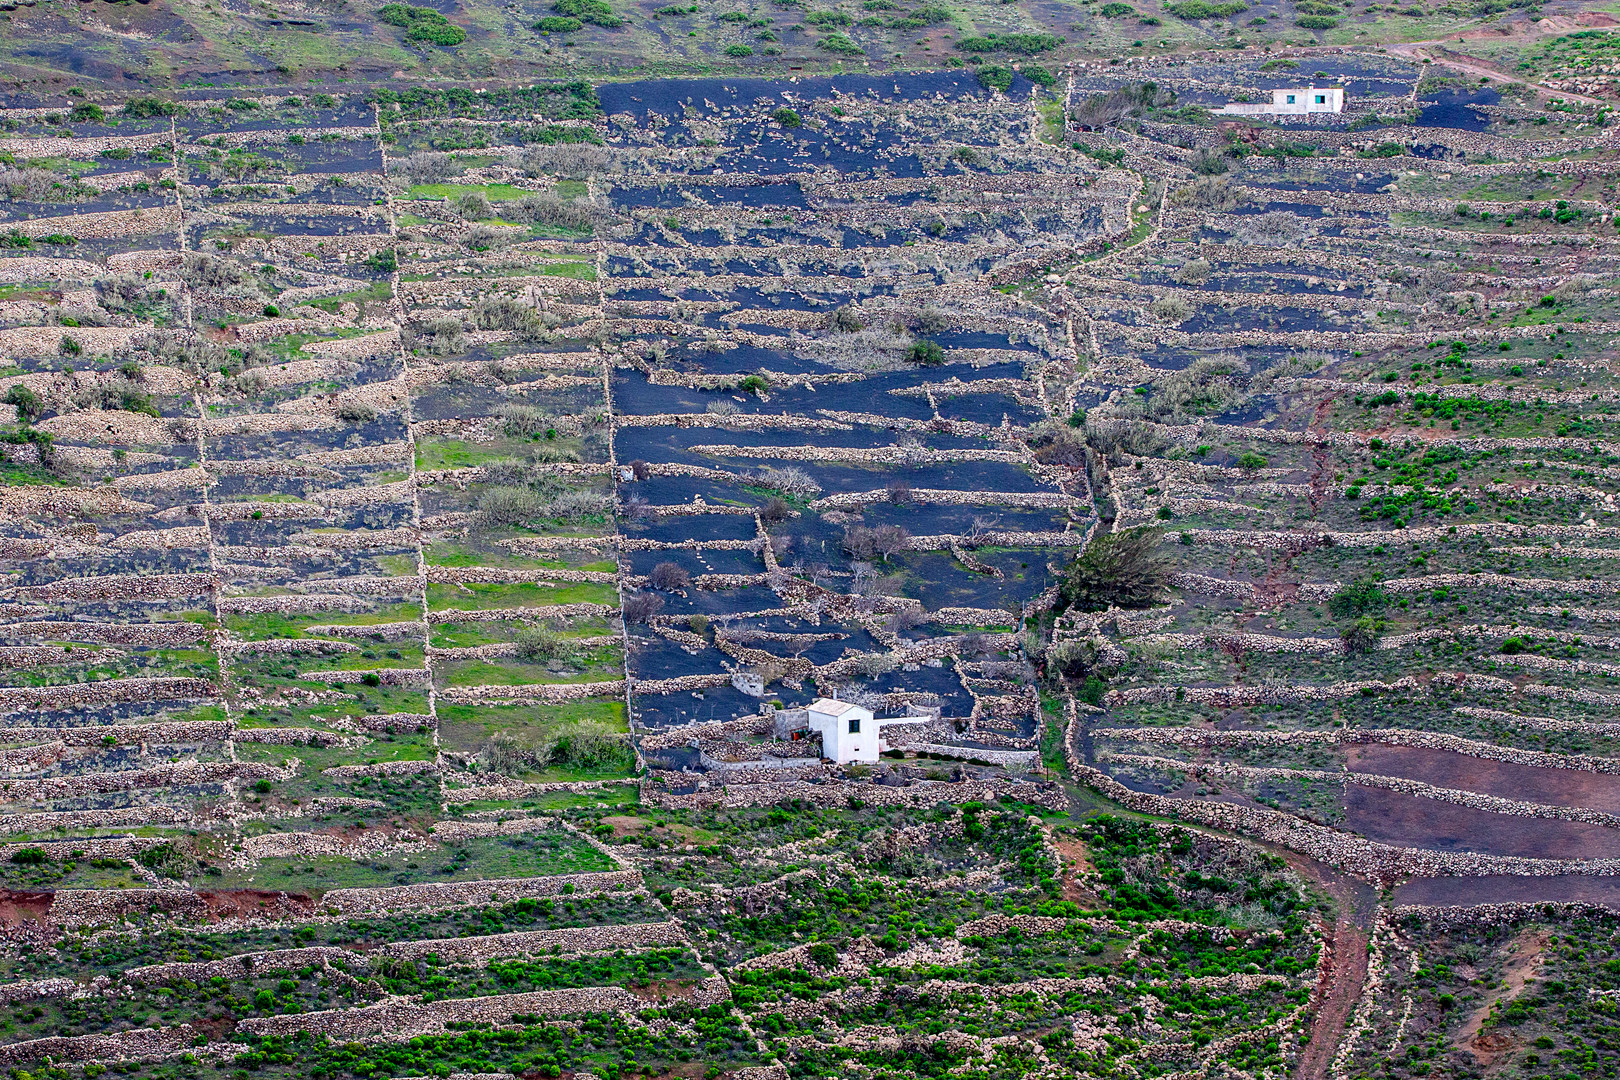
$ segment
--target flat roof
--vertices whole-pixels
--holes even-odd
[[[821,698],[815,701],[809,706],[809,710],[828,715],[839,715],[851,709],[859,707],[852,703],[848,703],[832,699]]]

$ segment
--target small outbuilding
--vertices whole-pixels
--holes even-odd
[[[1329,113],[1334,114],[1343,112],[1345,101],[1344,87],[1317,87],[1313,86],[1302,88],[1285,88],[1273,90],[1271,103],[1228,103],[1217,111],[1217,115],[1280,116]]]
[[[928,722],[928,717],[876,719],[870,710],[854,704],[820,697],[806,709],[807,726],[822,736],[822,756],[840,764],[855,762],[876,763],[882,749],[880,731],[882,727],[897,724],[919,724]]]

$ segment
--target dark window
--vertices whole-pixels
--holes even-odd
[[[854,717],[849,720],[848,732],[853,734],[860,733],[861,729],[861,721],[859,717]]]

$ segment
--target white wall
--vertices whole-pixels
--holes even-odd
[[[807,712],[808,725],[822,735],[823,756],[841,764],[853,761],[877,762],[879,754],[879,741],[878,726],[871,711],[860,707],[852,706],[839,714],[835,715],[818,712],[812,707]],[[860,733],[848,732],[850,718],[860,718]]]
[[[1321,113],[1341,113],[1344,107],[1344,89],[1335,87],[1306,87],[1302,88],[1283,88],[1272,91],[1272,101],[1268,103],[1229,103],[1216,112],[1221,114],[1232,115],[1303,115]],[[1320,104],[1316,100],[1317,96],[1324,99]],[[1290,96],[1294,98],[1293,102],[1287,101]]]

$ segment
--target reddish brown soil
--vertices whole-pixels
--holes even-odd
[[[1093,892],[1081,885],[1079,879],[1093,871],[1084,845],[1075,839],[1062,840],[1054,839],[1053,846],[1064,859],[1065,867],[1061,882],[1062,898],[1085,907],[1092,907],[1098,899]]]
[[[1340,915],[1332,933],[1328,958],[1317,987],[1319,1006],[1312,1020],[1311,1039],[1296,1063],[1294,1074],[1296,1080],[1324,1080],[1363,990],[1367,973],[1369,933],[1355,922],[1351,913],[1346,911]]]
[[[312,898],[303,894],[283,894],[262,890],[245,889],[241,890],[200,891],[196,894],[206,903],[213,917],[220,920],[236,917],[307,917],[314,914],[315,904]]]
[[[1517,1039],[1496,1029],[1485,1033],[1482,1028],[1496,1006],[1516,999],[1541,968],[1544,950],[1548,942],[1548,934],[1543,931],[1526,930],[1515,939],[1513,955],[1506,965],[1500,981],[1501,993],[1486,997],[1458,1033],[1454,1045],[1469,1051],[1480,1066],[1489,1067],[1519,1044]]]
[[[695,993],[695,985],[689,980],[661,980],[637,987],[633,986],[628,988],[631,994],[645,1001],[672,1000],[691,998]]]
[[[1440,787],[1466,790],[1527,802],[1594,809],[1620,814],[1620,778],[1607,774],[1520,765],[1441,750],[1375,744],[1350,748],[1348,760],[1350,770],[1414,779]]]
[[[199,1017],[189,1021],[195,1028],[209,1036],[211,1041],[223,1040],[235,1030],[236,1020],[232,1018]]]
[[[1620,829],[1575,822],[1497,814],[1435,800],[1351,784],[1346,787],[1346,827],[1369,839],[1395,846],[1547,859],[1583,859],[1620,857]]]
[[[15,927],[25,921],[45,922],[55,896],[53,892],[28,892],[0,889],[0,926]]]

